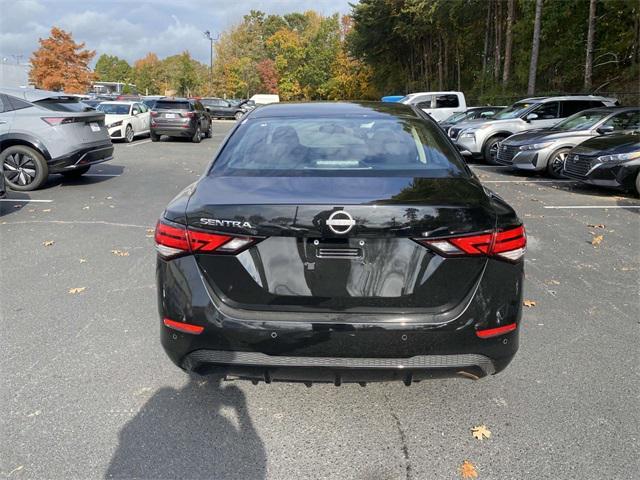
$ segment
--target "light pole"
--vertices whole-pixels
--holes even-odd
[[[214,46],[214,42],[218,40],[219,39],[219,35],[214,37],[209,30],[205,30],[207,31],[203,32],[206,39],[207,38],[210,42],[210,88],[213,89],[213,62]]]

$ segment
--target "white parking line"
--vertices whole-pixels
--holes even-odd
[[[128,148],[137,146],[149,143],[151,143],[151,141],[150,139],[146,139],[148,140],[141,141],[134,143],[128,144],[127,147]]]
[[[610,206],[602,205],[575,205],[571,206],[544,206],[545,209],[640,209],[640,205],[608,205]]]
[[[484,183],[574,183],[577,181],[569,180],[528,180],[522,179],[524,180],[480,180]]]
[[[0,202],[17,202],[30,203],[34,202],[45,203],[49,203],[53,202],[53,200],[45,199],[12,199],[6,198],[4,199],[0,199]]]

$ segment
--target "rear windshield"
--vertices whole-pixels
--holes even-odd
[[[215,175],[330,176],[389,176],[412,175],[422,177],[442,177],[468,174],[450,145],[446,140],[440,130],[419,119],[386,116],[377,118],[367,117],[346,117],[282,118],[248,119],[240,125],[214,163],[212,171]]]
[[[97,110],[98,110],[106,114],[117,115],[128,115],[130,107],[128,104],[110,104],[102,103],[97,106]]]
[[[76,112],[89,111],[93,110],[91,107],[81,101],[76,97],[54,97],[50,98],[47,98],[33,102],[39,106],[53,111],[66,112]]]
[[[158,110],[162,109],[169,110],[190,110],[190,103],[185,101],[176,101],[158,100],[155,105],[154,109]]]

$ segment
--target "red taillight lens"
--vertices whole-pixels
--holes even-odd
[[[181,254],[189,251],[189,245],[186,228],[178,225],[173,226],[158,220],[156,228],[155,235],[156,249],[160,255],[167,258]]]
[[[157,111],[151,111],[150,114],[151,117],[157,117],[159,115]]]
[[[177,224],[171,224],[161,220],[157,223],[155,235],[156,249],[161,256],[165,258],[169,258],[188,253],[213,253],[236,254],[262,240],[263,238],[234,236],[196,230]]]
[[[192,118],[196,116],[195,112],[185,112],[187,113],[182,113],[182,116],[185,117]]]
[[[476,256],[483,255],[499,257],[508,260],[515,261],[520,259],[524,255],[526,247],[526,234],[523,225],[510,229],[487,233],[457,237],[451,237],[436,239],[418,239],[417,241],[422,244],[432,248],[445,256]]]
[[[44,121],[51,126],[56,126],[64,124],[74,123],[75,121],[76,120],[72,117],[41,117],[43,121]]]
[[[197,335],[201,333],[204,329],[204,327],[197,325],[190,324],[182,322],[178,322],[164,317],[163,321],[164,325],[172,329],[186,333]]]
[[[505,334],[514,331],[517,327],[517,323],[513,323],[498,327],[489,329],[479,330],[476,331],[476,335],[480,338],[487,339],[485,338],[490,338]]]

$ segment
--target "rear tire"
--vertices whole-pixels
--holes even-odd
[[[562,148],[552,153],[547,162],[546,171],[549,177],[560,179],[564,177],[563,172],[564,162],[570,149],[571,148]]]
[[[125,142],[127,143],[131,143],[134,139],[134,132],[132,127],[130,126],[132,125],[127,125],[125,131]]]
[[[213,133],[213,126],[211,121],[210,120],[208,128],[205,133],[205,137],[207,138],[211,138]]]
[[[90,167],[91,166],[84,166],[82,167],[72,170],[60,173],[66,178],[71,178],[71,179],[80,177],[89,171]]]
[[[496,160],[499,145],[507,136],[494,136],[488,140],[485,144],[483,148],[483,155],[485,162],[491,165],[498,165],[497,158]]]
[[[235,120],[238,121],[242,118],[243,114],[242,112],[236,112],[234,116]]]
[[[636,177],[635,183],[636,195],[640,197],[640,171],[639,171]]]
[[[192,142],[195,143],[200,143],[202,135],[201,134],[201,130],[200,126],[198,126],[192,138]]]
[[[150,138],[152,142],[156,142],[160,141],[160,135],[155,134],[152,132],[150,132]]]
[[[30,191],[38,189],[45,181],[48,176],[48,166],[42,154],[34,149],[23,145],[15,145],[7,148],[0,153],[0,164],[4,171],[5,179],[7,186],[13,190],[20,191]]]

